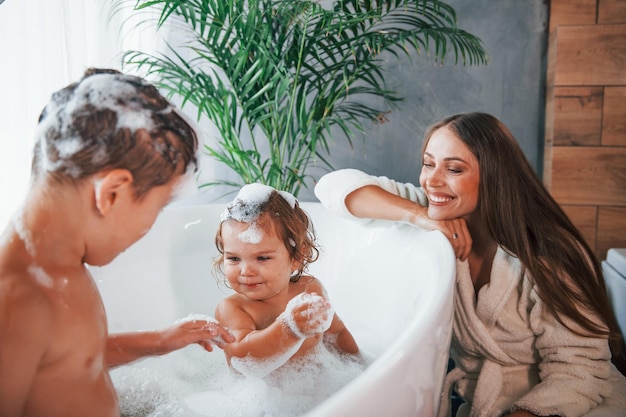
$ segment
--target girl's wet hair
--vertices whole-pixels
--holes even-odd
[[[299,268],[291,278],[291,282],[297,282],[310,264],[316,261],[319,256],[319,249],[316,242],[316,237],[313,225],[307,213],[302,209],[297,201],[287,201],[278,191],[273,190],[267,199],[254,207],[255,217],[252,221],[263,231],[275,233],[283,243],[289,253],[290,259],[298,262]],[[215,243],[219,253],[214,263],[214,270],[223,277],[224,250],[222,236],[222,227],[225,222],[234,219],[230,217],[221,221],[215,237]],[[243,204],[239,200],[234,204]]]
[[[132,173],[135,192],[139,198],[153,187],[167,183],[172,178],[185,172],[190,168],[197,170],[197,158],[198,140],[196,132],[184,118],[158,91],[153,85],[138,77],[123,74],[117,70],[91,68],[86,71],[82,79],[54,93],[50,101],[40,115],[32,164],[33,177],[38,178],[45,174],[59,181],[78,181],[99,172],[114,169],[127,169]]]

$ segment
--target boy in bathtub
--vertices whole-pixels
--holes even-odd
[[[288,362],[315,352],[322,344],[332,351],[358,357],[359,349],[353,337],[327,301],[324,287],[319,280],[304,273],[309,263],[314,262],[318,255],[313,228],[308,217],[291,194],[260,184],[250,184],[243,187],[237,196],[224,211],[216,236],[216,244],[220,254],[215,264],[235,293],[223,300],[216,308],[215,317],[236,336],[234,342],[223,347],[229,365],[246,376],[265,377]]]
[[[40,117],[36,135],[31,182],[24,204],[0,238],[0,416],[75,417],[119,417],[118,401],[107,368],[149,355],[163,354],[193,343],[199,343],[209,350],[216,337],[230,342],[231,336],[218,324],[201,321],[181,323],[160,331],[108,335],[104,307],[95,283],[84,264],[106,265],[149,230],[158,214],[196,167],[197,138],[194,131],[152,85],[139,78],[125,75],[113,70],[87,70],[82,80],[55,93]]]

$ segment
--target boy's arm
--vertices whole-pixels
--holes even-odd
[[[109,334],[107,342],[106,358],[109,367],[113,367],[128,363],[149,356],[163,355],[195,343],[200,345],[208,351],[213,351],[213,345],[223,347],[227,343],[234,341],[234,337],[218,323],[204,320],[191,320],[182,322],[161,330]]]
[[[0,416],[14,417],[21,416],[30,391],[52,336],[51,311],[46,299],[38,294],[25,294],[21,297],[9,297],[9,291],[0,290],[4,295],[0,295],[0,349]]]

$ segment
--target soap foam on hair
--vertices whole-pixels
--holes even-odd
[[[285,191],[279,191],[270,186],[253,182],[242,187],[235,198],[226,208],[221,215],[221,221],[234,220],[249,224],[249,227],[238,235],[239,240],[246,243],[256,244],[260,243],[263,238],[263,232],[258,226],[257,221],[261,213],[262,205],[268,201],[273,191],[277,191],[288,203],[293,210],[297,201],[293,195]]]

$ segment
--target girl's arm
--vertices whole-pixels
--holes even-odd
[[[330,328],[325,334],[325,342],[330,344],[343,352],[355,355],[359,353],[359,348],[354,338],[351,333],[340,318],[335,314]]]
[[[329,328],[332,317],[329,313],[330,306],[324,298],[316,294],[304,292],[291,299],[285,309],[274,322],[265,328],[257,330],[254,322],[251,317],[230,298],[225,299],[218,305],[215,316],[229,326],[236,339],[234,343],[225,346],[224,350],[231,366],[245,375],[259,377],[263,377],[284,364],[298,352],[307,339],[320,336]]]
[[[242,358],[248,357],[263,359],[281,354],[302,342],[300,337],[289,330],[288,326],[277,320],[264,329],[257,329],[253,320],[246,312],[230,299],[226,298],[217,306],[215,314],[217,319],[229,328],[234,337],[234,342],[224,347],[224,351],[229,361],[234,357]]]

